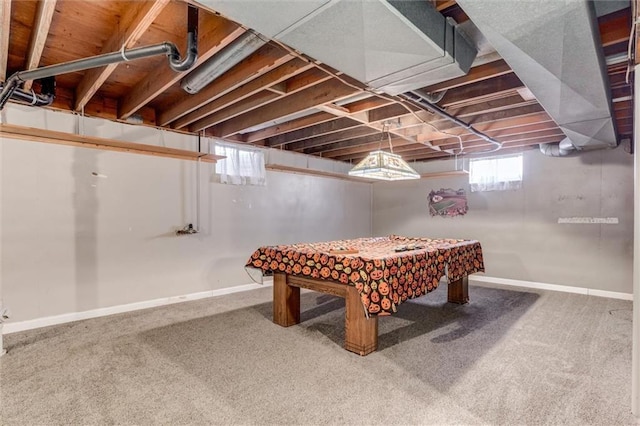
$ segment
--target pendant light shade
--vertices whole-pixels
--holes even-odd
[[[349,172],[349,176],[354,176],[391,181],[396,180],[419,179],[420,175],[413,169],[399,155],[384,151],[379,150],[370,153],[354,167]]]

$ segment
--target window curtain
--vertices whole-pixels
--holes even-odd
[[[522,181],[522,155],[484,159],[474,159],[470,160],[469,167],[470,176],[469,180],[471,192],[520,189]]]
[[[244,147],[226,143],[215,142],[215,154],[225,156],[226,158],[216,163],[216,181],[227,184],[242,185],[266,185],[266,175],[264,154],[263,150]]]

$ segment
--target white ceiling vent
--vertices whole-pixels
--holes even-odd
[[[257,31],[268,37],[276,39],[374,88],[390,94],[396,94],[423,87],[466,74],[477,54],[476,49],[455,26],[450,23],[425,0],[312,0],[308,1],[260,0],[199,0],[204,4],[228,17]]]

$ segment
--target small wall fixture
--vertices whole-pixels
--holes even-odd
[[[199,232],[194,228],[192,224],[189,224],[184,227],[184,228],[177,231],[176,230],[176,235],[186,235],[195,234]]]

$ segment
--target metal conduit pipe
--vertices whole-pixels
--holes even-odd
[[[17,88],[12,92],[11,98],[17,101],[25,103],[34,106],[47,106],[52,104],[55,98],[55,77],[49,77],[42,80],[42,94],[36,94],[33,90],[27,91]],[[3,84],[0,84],[0,91],[3,88]]]
[[[76,60],[65,63],[47,66],[35,69],[16,72],[6,80],[0,94],[0,110],[2,110],[7,102],[19,85],[29,80],[36,80],[67,73],[81,71],[102,66],[164,54],[168,57],[170,67],[177,72],[185,71],[192,67],[197,59],[197,8],[189,6],[188,24],[189,26],[186,55],[183,61],[175,44],[168,42],[127,50],[123,49],[119,51]]]
[[[420,93],[413,91],[398,95],[401,97],[414,103],[421,107],[434,112],[442,117],[451,121],[486,141],[496,146],[495,152],[496,151],[502,148],[502,143],[479,131],[474,128],[469,124],[450,114],[440,107],[424,98]]]

